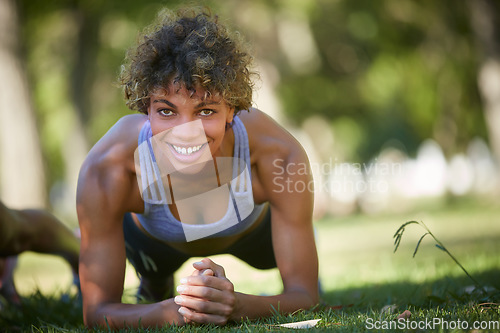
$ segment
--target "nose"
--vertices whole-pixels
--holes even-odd
[[[171,135],[177,140],[188,143],[198,141],[201,139],[205,139],[205,134],[201,120],[197,120],[185,119],[179,124],[175,126],[171,129]]]

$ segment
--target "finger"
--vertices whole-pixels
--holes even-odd
[[[174,302],[181,307],[185,307],[192,311],[199,313],[202,313],[210,315],[222,316],[227,318],[233,311],[233,307],[228,304],[217,302],[208,301],[203,299],[186,296],[182,295],[183,296],[177,296],[174,298]],[[190,316],[184,316],[191,320],[193,320]]]
[[[227,322],[227,318],[223,316],[209,314],[196,312],[188,308],[184,307],[180,307],[178,311],[185,319],[191,323],[209,324],[210,323],[218,325],[225,325]]]
[[[192,276],[206,275],[213,276],[215,275],[213,271],[210,269],[203,269],[201,270],[197,270],[193,271]]]
[[[206,269],[210,268],[210,264],[202,260],[200,261],[195,262],[192,264],[195,269],[200,270]]]
[[[233,292],[234,292],[234,285],[226,278],[219,278],[214,276],[206,275],[200,275],[196,276],[189,276],[181,279],[180,284],[186,286],[201,286],[206,287]]]
[[[200,270],[201,269],[206,269],[210,268],[215,274],[215,276],[220,277],[225,277],[225,271],[223,267],[217,264],[210,259],[209,258],[205,258],[200,261],[193,263],[193,267]]]
[[[196,298],[208,301],[215,302],[223,303],[231,305],[234,303],[233,298],[234,298],[234,294],[228,291],[220,290],[212,288],[201,286],[195,286],[181,285],[177,287],[177,291],[181,297],[187,297]]]

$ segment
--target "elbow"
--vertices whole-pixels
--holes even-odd
[[[89,330],[100,329],[98,328],[105,329],[113,329],[117,328],[113,323],[108,321],[106,317],[107,316],[99,316],[96,315],[92,316],[84,316],[83,323],[84,321],[84,326]]]
[[[303,296],[302,301],[303,303],[302,308],[305,309],[310,309],[318,305],[320,300],[319,291],[319,286],[315,287],[317,288],[311,288],[303,289],[302,292]]]
[[[91,329],[97,326],[97,322],[92,318],[89,316],[84,316],[83,319],[84,326],[88,329]]]
[[[83,317],[83,321],[84,325],[87,329],[91,329],[97,326],[100,326],[99,323],[96,318],[95,314],[84,311]]]
[[[301,309],[308,310],[318,305],[320,297],[319,296],[319,288],[309,290],[300,288],[302,289],[295,290],[290,292],[295,294],[294,299],[295,297],[295,303],[297,307],[297,308]]]
[[[106,315],[101,315],[97,309],[93,308],[94,309],[84,309],[83,314],[83,322],[85,327],[89,329],[92,329],[97,327],[101,327],[108,328],[111,323],[107,323]]]
[[[304,303],[307,303],[305,308],[309,309],[314,307],[318,305],[319,303],[320,298],[319,295],[319,291],[317,288],[316,290],[309,293],[308,292],[308,297],[306,302]]]

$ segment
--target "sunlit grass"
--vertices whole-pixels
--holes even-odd
[[[274,316],[268,319],[228,326],[221,330],[228,331],[248,330],[267,331],[277,329],[276,324],[309,319],[322,318],[317,329],[364,330],[366,318],[394,320],[398,314],[405,310],[410,310],[414,321],[438,317],[471,321],[476,320],[498,320],[500,316],[498,304],[489,307],[478,305],[487,301],[499,302],[500,296],[492,294],[489,299],[465,292],[472,283],[463,272],[446,254],[435,247],[431,239],[424,239],[416,257],[412,258],[415,245],[422,233],[419,228],[408,228],[397,252],[393,253],[393,234],[402,223],[411,220],[423,221],[474,277],[486,286],[500,289],[500,206],[472,203],[441,209],[428,209],[402,215],[374,216],[354,216],[322,220],[315,223],[320,261],[320,275],[323,292],[323,305],[315,311],[300,312],[290,316]],[[68,291],[71,281],[70,269],[61,259],[31,254],[22,254],[16,274],[16,280],[19,289],[25,298],[28,315],[6,311],[0,315],[0,328],[2,324],[2,317],[13,318],[23,327],[30,327],[31,323],[42,331],[61,331],[63,326],[72,330],[83,330],[80,317],[74,313],[65,315],[67,321],[65,325],[55,317],[45,315],[47,307],[59,308],[59,295]],[[225,267],[228,277],[239,291],[260,294],[268,294],[279,292],[281,285],[277,270],[263,271],[253,269],[239,260],[229,256],[214,256],[214,260]],[[124,301],[133,302],[138,282],[132,269],[128,266]],[[191,273],[190,263],[185,263],[176,275],[176,280]],[[210,326],[183,328],[178,331],[204,331],[208,329],[219,330]],[[349,306],[339,310],[330,309],[331,304]],[[385,311],[389,306],[392,311]]]
[[[423,220],[452,252],[457,256],[470,272],[479,272],[495,268],[500,269],[500,256],[497,255],[500,249],[500,208],[494,207],[483,208],[477,207],[468,209],[455,207],[433,212],[418,212],[397,216],[359,216],[320,221],[317,225],[318,233],[318,241],[321,269],[325,289],[339,289],[373,283],[383,283],[399,281],[408,281],[421,282],[445,276],[459,276],[463,273],[460,268],[443,253],[434,247],[434,243],[427,239],[422,242],[418,255],[412,259],[413,250],[422,233],[418,228],[408,229],[397,253],[393,253],[393,234],[402,223],[409,220]]]

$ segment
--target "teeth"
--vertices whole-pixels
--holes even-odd
[[[193,153],[198,151],[204,145],[200,145],[186,148],[184,147],[180,147],[173,145],[172,146],[176,151],[178,153],[184,155],[189,155]]]

